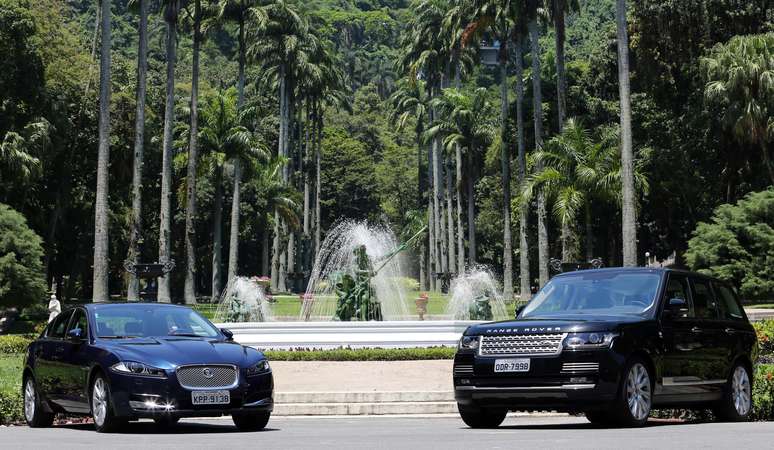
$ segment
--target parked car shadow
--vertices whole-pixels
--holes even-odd
[[[248,433],[250,432],[241,431],[229,422],[224,420],[224,424],[217,424],[209,422],[182,421],[173,426],[160,426],[150,421],[129,422],[120,428],[115,434],[179,434],[183,435],[196,434],[239,433]],[[68,424],[55,426],[58,428],[95,432],[93,424]],[[255,433],[278,431],[280,429],[268,427]]]
[[[523,430],[571,430],[594,429],[626,429],[621,427],[597,425],[586,422],[587,423],[564,423],[524,424],[502,425],[498,429]],[[684,421],[672,420],[650,419],[643,428],[648,428],[668,426],[678,426],[683,425],[707,423],[702,421]]]

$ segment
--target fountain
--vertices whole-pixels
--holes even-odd
[[[491,272],[484,267],[471,267],[451,281],[451,298],[446,308],[446,314],[455,320],[503,320],[508,318],[507,310],[501,294],[499,286]]]
[[[403,272],[398,255],[423,233],[424,229],[399,247],[392,232],[384,226],[374,226],[364,222],[345,221],[338,224],[328,233],[314,264],[301,313],[302,320],[337,320],[341,321],[360,320],[404,320],[408,318],[407,293],[401,282]]]
[[[265,322],[271,320],[272,316],[268,298],[265,292],[265,286],[261,279],[246,277],[235,277],[229,282],[220,298],[218,307],[215,316],[215,321],[219,323],[252,322]]]

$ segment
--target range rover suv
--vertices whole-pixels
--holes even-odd
[[[455,357],[453,375],[456,401],[463,421],[472,428],[498,427],[509,411],[553,410],[585,414],[590,422],[602,425],[643,426],[653,407],[711,408],[719,419],[733,421],[746,420],[752,408],[751,383],[758,348],[756,336],[734,291],[722,282],[699,274],[669,269],[633,268],[613,268],[572,272],[558,275],[545,285],[526,306],[518,310],[516,320],[473,325],[464,332]]]

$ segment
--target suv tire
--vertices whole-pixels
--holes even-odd
[[[752,410],[752,378],[746,366],[742,362],[737,362],[732,370],[723,392],[723,397],[713,409],[714,416],[720,421],[738,422],[748,420]]]
[[[491,408],[482,408],[458,405],[458,411],[464,423],[472,428],[496,428],[502,424],[507,414],[507,409]]]
[[[611,417],[608,411],[592,410],[594,411],[587,411],[584,413],[587,419],[591,424],[599,426],[609,426],[614,424],[614,421]]]
[[[642,358],[634,357],[627,363],[623,372],[618,395],[613,404],[611,415],[617,425],[625,427],[641,427],[646,424],[652,407],[652,397],[653,387],[652,376],[646,362]]]

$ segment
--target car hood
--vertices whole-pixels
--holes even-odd
[[[116,354],[120,360],[140,362],[164,369],[173,369],[181,365],[194,364],[234,364],[242,367],[261,358],[263,354],[252,348],[243,346],[234,342],[227,342],[215,339],[205,338],[175,337],[170,336],[127,339],[112,341],[104,340],[100,341],[104,349]]]
[[[614,315],[604,316],[596,315],[592,317],[580,315],[573,316],[562,316],[562,318],[540,317],[488,323],[474,325],[468,328],[464,334],[469,335],[502,334],[534,334],[609,331],[614,331],[625,325],[649,320],[642,317],[630,315]]]

